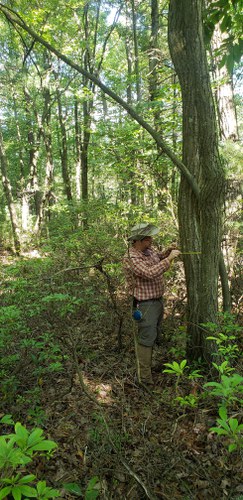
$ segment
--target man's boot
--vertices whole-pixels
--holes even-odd
[[[137,369],[138,377],[138,381],[146,385],[153,385],[153,381],[151,373],[152,355],[152,347],[145,346],[137,343],[136,346]]]

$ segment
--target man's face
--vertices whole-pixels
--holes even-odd
[[[143,250],[150,248],[152,243],[152,237],[146,237],[141,241],[142,249]]]

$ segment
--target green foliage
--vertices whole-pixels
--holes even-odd
[[[169,367],[167,369],[163,370],[164,373],[168,373],[175,374],[178,378],[184,376],[187,369],[189,369],[186,358],[184,359],[180,364],[175,361],[171,363],[164,363],[164,367],[165,366]],[[197,378],[201,378],[202,376],[199,371],[200,370],[192,370],[187,376],[188,380],[193,380]]]
[[[76,496],[81,497],[82,495],[82,490],[78,483],[64,483],[63,486],[64,489],[68,492]]]
[[[58,446],[55,442],[44,438],[42,429],[36,428],[31,431],[27,430],[19,421],[14,426],[14,433],[0,436],[0,500],[11,494],[14,500],[21,500],[23,496],[25,498],[37,498],[41,500],[51,499],[60,496],[59,491],[47,486],[45,480],[36,482],[36,476],[32,474],[23,475],[23,466],[25,471],[27,466],[29,466],[34,458],[40,453],[47,458],[48,458]],[[4,424],[13,425],[14,423],[10,415],[6,415],[1,419],[0,423]]]
[[[98,481],[99,483],[99,478],[96,476],[95,476],[91,478],[88,484],[85,494],[85,500],[95,500],[99,495],[99,486]]]
[[[183,396],[185,397],[179,396],[178,395],[175,399],[175,401],[177,401],[181,407],[185,407],[194,408],[197,406],[198,402],[198,396],[194,394],[190,393],[190,394]]]
[[[215,364],[217,363],[212,362],[213,367],[218,371],[220,375],[228,374],[235,370],[233,369],[235,368],[230,367],[228,361],[224,361],[219,365]]]
[[[80,497],[84,497],[85,500],[94,500],[99,496],[99,492],[100,488],[99,479],[97,476],[93,476],[89,481],[86,489],[84,495],[82,490],[79,484],[75,483],[64,483],[63,488],[68,492],[75,496]]]
[[[180,364],[175,361],[171,363],[165,363],[163,364],[169,368],[163,370],[163,373],[167,373],[175,375],[177,376],[175,388],[177,395],[178,393],[178,388],[181,378],[186,380],[193,381],[196,379],[203,377],[198,370],[190,370],[188,373],[189,367],[187,364],[187,359],[183,359]],[[175,399],[181,406],[188,407],[195,407],[199,398],[195,394],[190,394],[183,397],[178,395]]]
[[[172,362],[174,363],[164,363],[165,366],[168,366],[168,368],[162,371],[165,373],[170,373],[174,374],[178,377],[181,377],[184,373],[184,372],[187,367],[187,360],[183,360],[180,364],[175,361]]]
[[[216,24],[219,24],[221,32],[225,34],[224,40],[220,48],[221,57],[220,66],[226,65],[230,74],[234,68],[234,64],[240,62],[243,52],[243,41],[241,37],[243,18],[242,1],[234,0],[217,0],[209,3],[206,11],[205,22],[206,31],[208,38],[211,38]]]
[[[219,315],[219,324],[211,323],[203,324],[201,325],[214,334],[207,337],[208,340],[212,340],[216,343],[217,347],[217,351],[213,356],[223,357],[228,364],[223,367],[230,369],[229,363],[240,356],[240,352],[237,341],[237,334],[241,333],[241,328],[235,321],[235,317],[228,313],[223,314]]]
[[[228,451],[231,452],[243,448],[243,424],[239,424],[239,422],[237,418],[228,417],[227,410],[225,406],[221,406],[219,409],[219,418],[217,418],[217,427],[210,427],[210,431],[220,436],[224,436],[227,438],[226,441],[228,447]]]
[[[221,382],[214,382],[214,381],[204,384],[204,388],[213,387],[209,394],[220,398],[220,404],[224,404],[226,406],[233,405],[231,404],[235,402],[243,404],[243,399],[239,399],[243,393],[243,377],[236,373],[231,376],[221,375]]]

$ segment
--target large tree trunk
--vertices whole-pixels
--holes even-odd
[[[182,252],[201,252],[200,254],[188,255],[184,258],[188,298],[188,356],[192,359],[202,357],[210,359],[210,345],[205,339],[205,332],[199,325],[208,322],[216,322],[220,249],[222,225],[221,218],[224,181],[224,175],[219,156],[215,114],[204,43],[202,17],[202,0],[185,0],[181,2],[171,0],[169,15],[169,42],[172,59],[180,81],[183,101],[183,162],[195,178],[199,188],[199,200],[196,199],[190,187],[183,176],[181,180],[179,200],[179,220]]]

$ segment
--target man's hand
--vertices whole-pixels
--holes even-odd
[[[176,243],[171,243],[173,244],[169,247],[161,254],[163,259],[166,258],[168,258],[172,250],[178,249],[177,248],[177,247]]]
[[[168,257],[167,256],[168,260],[172,261],[173,260],[180,255],[181,252],[180,251],[176,249],[172,249]]]

